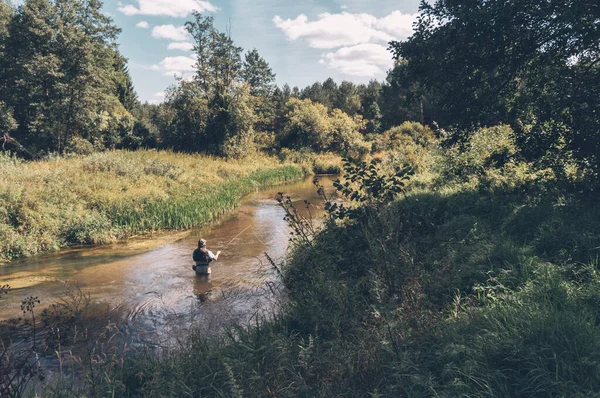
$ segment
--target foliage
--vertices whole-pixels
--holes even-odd
[[[291,98],[286,105],[287,112],[283,124],[283,130],[277,137],[280,146],[295,149],[307,148],[317,152],[331,151],[346,156],[362,157],[370,152],[370,148],[364,140],[361,133],[365,127],[365,123],[360,116],[351,117],[339,109],[334,109],[330,114],[324,105],[307,100]]]
[[[283,130],[278,138],[280,146],[297,149],[304,148],[309,148],[316,151],[325,150],[330,147],[332,142],[331,129],[331,123],[327,108],[323,105],[318,103],[314,103],[310,100],[303,100],[291,98],[286,105],[286,119]]]
[[[464,130],[480,125],[486,126],[507,123],[514,129],[521,154],[530,160],[539,161],[542,167],[555,166],[557,161],[574,157],[582,167],[598,171],[599,135],[600,122],[598,106],[598,50],[600,9],[595,1],[512,1],[504,2],[476,1],[466,7],[460,2],[441,1],[423,2],[414,35],[405,42],[392,42],[391,47],[397,59],[403,59],[406,63],[404,67],[408,81],[417,81],[428,92],[434,93],[435,120],[445,127],[454,126]]]
[[[462,144],[455,144],[441,151],[437,166],[440,171],[440,176],[446,181],[451,181],[455,179],[466,181],[472,178],[479,179],[495,171],[501,172],[509,172],[513,163],[517,160],[517,151],[514,132],[509,126],[503,125],[480,129],[473,133],[468,141]]]
[[[416,171],[423,171],[429,167],[431,162],[430,156],[432,147],[436,140],[434,135],[430,128],[417,122],[406,122],[390,129],[375,138],[373,145],[373,152],[387,152],[389,157],[392,157],[396,163],[411,165]]]
[[[397,166],[394,174],[386,174],[379,166],[380,161],[374,159],[368,164],[364,162],[354,162],[349,159],[344,159],[344,169],[343,180],[334,180],[334,186],[340,195],[349,203],[354,202],[360,205],[355,209],[349,209],[343,204],[334,203],[326,197],[322,186],[318,186],[319,194],[324,197],[326,210],[332,218],[343,219],[347,217],[356,218],[367,208],[378,210],[391,202],[400,194],[404,194],[406,190],[406,184],[415,172],[409,167],[403,167]]]
[[[73,137],[78,136],[93,141],[106,142],[106,146],[120,145],[122,135],[133,126],[123,120],[131,117],[117,97],[117,83],[126,71],[121,57],[116,51],[116,39],[119,31],[101,11],[102,3],[98,1],[70,1],[28,0],[12,14],[4,42],[4,55],[1,59],[0,72],[0,96],[14,112],[14,117],[18,125],[12,137],[32,155],[36,156],[45,151],[55,151],[62,153]]]

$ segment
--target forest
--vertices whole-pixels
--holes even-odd
[[[314,174],[337,174],[335,200],[315,181],[325,214],[320,228],[283,191],[277,200],[292,231],[287,257],[280,262],[266,256],[287,298],[273,314],[227,328],[218,335],[205,335],[200,329],[170,348],[115,346],[99,355],[74,360],[70,374],[43,379],[31,351],[0,355],[0,396],[33,396],[32,379],[44,385],[44,396],[192,397],[591,397],[600,395],[600,208],[598,204],[600,158],[600,3],[591,0],[421,1],[412,37],[388,43],[389,56],[394,62],[385,80],[360,84],[330,79],[302,88],[276,85],[276,73],[256,50],[239,48],[229,34],[216,29],[213,17],[196,12],[184,26],[194,41],[195,76],[173,82],[161,104],[140,103],[118,42],[119,28],[104,14],[99,0],[26,0],[18,8],[0,1],[0,165],[4,177],[0,184],[0,261],[7,262],[76,244],[101,244],[160,229],[190,229],[217,218],[255,188]],[[78,329],[82,314],[66,311],[66,316],[52,321],[51,328]],[[194,189],[204,179],[212,185],[201,194],[218,189],[216,196],[197,196]],[[13,292],[0,282],[0,302]]]

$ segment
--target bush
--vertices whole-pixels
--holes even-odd
[[[99,148],[96,148],[89,140],[79,137],[73,137],[67,146],[65,150],[66,154],[83,155],[91,155],[91,154],[99,151]]]
[[[369,144],[365,142],[361,133],[365,129],[366,123],[361,116],[352,117],[338,109],[333,109],[330,120],[333,137],[329,150],[339,153],[340,155],[355,158],[361,158],[370,152],[370,148]]]
[[[278,138],[279,146],[296,149],[307,148],[317,151],[323,151],[330,147],[333,138],[330,133],[332,129],[327,107],[318,103],[313,103],[310,99],[302,100],[295,98],[291,98],[286,105],[286,115],[283,129]]]
[[[510,170],[510,165],[515,159],[517,152],[513,130],[507,124],[493,127],[479,129],[474,132],[466,143],[453,145],[440,151],[440,156],[437,163],[440,174],[443,180],[448,181],[456,180],[465,182],[471,178],[480,178],[497,172],[502,173]]]
[[[172,179],[176,179],[180,175],[183,173],[183,170],[178,166],[170,162],[157,159],[153,159],[146,162],[144,169],[145,174],[150,175],[162,176],[166,176]]]
[[[430,152],[435,142],[435,136],[430,128],[417,122],[408,122],[408,121],[399,126],[391,128],[375,139],[373,146],[373,152],[385,151],[389,152],[390,161],[395,164],[401,164],[410,165],[416,172],[421,172],[428,168],[431,164]]]
[[[106,215],[93,211],[88,211],[82,215],[74,218],[66,226],[64,234],[65,238],[67,244],[100,244],[107,243],[114,240],[115,236],[112,232],[112,227],[111,222]]]
[[[313,167],[312,169],[315,174],[340,174],[342,171],[343,162],[341,157],[339,155],[327,152],[316,156],[313,162]]]

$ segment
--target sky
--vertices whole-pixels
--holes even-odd
[[[345,80],[361,83],[374,79],[383,80],[392,63],[391,54],[386,50],[388,41],[410,36],[420,0],[380,0],[376,1],[358,0],[104,0],[104,10],[122,30],[119,40],[121,54],[128,58],[130,72],[140,100],[156,103],[162,100],[166,88],[175,83],[175,76],[191,76],[193,61],[190,38],[182,27],[191,17],[191,12],[195,10],[214,16],[216,28],[224,32],[229,25],[234,43],[248,50],[256,48],[267,61],[276,74],[277,84],[302,87],[331,77],[338,82]]]

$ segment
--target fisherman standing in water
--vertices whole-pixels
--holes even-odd
[[[211,251],[206,249],[206,240],[201,238],[198,242],[198,248],[194,250],[193,255],[193,259],[196,264],[191,268],[199,275],[209,275],[211,272],[210,264],[213,260],[217,260],[221,252],[219,250],[215,256]]]

